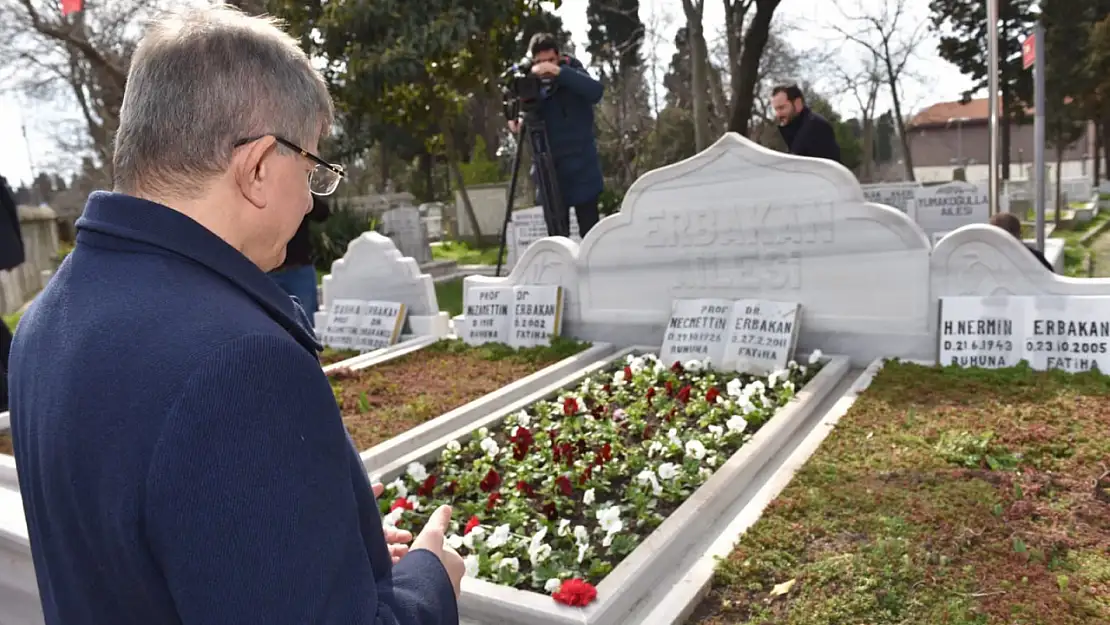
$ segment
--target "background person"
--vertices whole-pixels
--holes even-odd
[[[530,71],[538,77],[551,80],[554,90],[546,91],[538,112],[547,129],[549,151],[557,173],[557,181],[563,200],[562,215],[569,215],[569,208],[574,206],[580,234],[583,238],[599,219],[598,201],[603,188],[603,179],[595,134],[594,106],[600,102],[604,90],[602,84],[589,75],[579,61],[569,56],[560,56],[557,40],[549,33],[538,33],[530,40],[529,49],[533,63]],[[509,127],[514,133],[519,131],[519,120],[510,120]],[[541,192],[537,199],[543,205],[545,201]],[[548,234],[569,236],[568,232]],[[534,164],[533,177],[537,176]],[[541,187],[537,180],[537,190]]]
[[[312,195],[312,208],[288,243],[284,263],[270,275],[286,293],[297,298],[306,313],[309,324],[314,326],[314,314],[318,308],[317,275],[312,259],[312,246],[309,222],[323,222],[331,215],[327,202],[317,195]]]
[[[465,567],[460,557],[443,544],[452,509],[439,507],[411,546],[388,543],[370,482],[344,427],[331,387],[318,362],[318,345],[299,308],[266,273],[282,264],[289,241],[311,209],[310,193],[331,194],[343,172],[315,155],[333,120],[333,105],[325,84],[297,43],[266,18],[253,18],[222,5],[193,5],[152,23],[133,54],[114,144],[114,192],[93,192],[77,225],[76,248],[22,318],[11,356],[11,422],[19,482],[46,625],[374,624],[445,625],[458,623],[457,594]]]
[[[1020,242],[1051,272],[1056,273],[1054,268],[1041,251],[1031,245],[1025,243],[1022,236],[1020,219],[1016,215],[1006,212],[1000,212],[991,217],[990,224],[1000,228],[1008,232]]]
[[[0,175],[0,271],[13,270],[25,261],[25,253],[21,233],[16,201],[4,178]],[[7,372],[12,335],[6,325],[0,320],[0,412],[7,410],[8,405]]]
[[[806,106],[803,93],[797,85],[780,85],[772,89],[772,106],[778,122],[780,134],[788,147],[789,153],[801,156],[821,158],[841,162],[841,153],[831,124],[824,118]]]

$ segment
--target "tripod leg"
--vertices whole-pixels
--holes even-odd
[[[558,185],[557,171],[550,153],[546,128],[542,121],[538,121],[529,125],[531,143],[536,170],[543,193],[545,220],[549,236],[562,236],[569,237],[570,233],[568,209],[563,205],[561,192]]]
[[[514,156],[509,187],[506,200],[506,209],[503,224],[500,235],[500,241],[498,259],[497,265],[495,273],[495,277],[499,277],[502,267],[506,249],[508,230],[511,222],[513,206],[522,158],[523,146],[520,141],[520,137],[526,136],[524,133],[525,129],[522,121],[517,140],[517,150]]]

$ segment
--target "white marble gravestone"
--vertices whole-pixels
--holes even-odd
[[[421,264],[431,262],[432,254],[428,238],[419,209],[413,206],[401,206],[385,211],[381,218],[381,229],[385,235],[392,239],[402,255],[411,257]]]
[[[331,304],[337,299],[396,302],[405,304],[407,311],[407,324],[412,335],[421,336],[445,336],[449,330],[449,316],[440,311],[431,275],[421,273],[417,260],[402,255],[390,239],[378,232],[366,232],[349,243],[345,256],[332,264],[332,273],[323,278],[321,308],[315,314],[316,327],[325,328]]]
[[[511,269],[530,245],[547,236],[547,228],[542,205],[530,208],[514,211],[509,225],[510,227],[506,237],[507,247],[506,268]],[[581,238],[575,211],[573,207],[569,208],[570,238],[576,242],[580,242]]]
[[[922,188],[921,182],[894,182],[890,183],[881,183],[862,185],[864,197],[869,201],[894,207],[906,213],[908,202],[913,199],[915,190]]]
[[[914,196],[908,207],[909,216],[923,229],[933,242],[939,241],[944,235],[963,226],[976,223],[988,223],[990,218],[990,206],[987,185],[955,181],[939,185],[919,188],[914,192]]]
[[[630,189],[619,212],[602,220],[579,244],[560,237],[546,238],[530,246],[508,277],[467,276],[465,288],[510,284],[556,284],[564,287],[567,302],[564,334],[588,340],[603,340],[622,345],[661,344],[674,298],[763,299],[801,304],[799,349],[848,354],[863,365],[880,356],[935,357],[935,328],[929,325],[928,269],[931,244],[921,229],[899,210],[867,201],[854,175],[840,164],[770,151],[732,132],[698,155],[644,175]]]

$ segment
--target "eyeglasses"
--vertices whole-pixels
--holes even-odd
[[[341,165],[329,163],[318,156],[306,150],[294,143],[277,135],[269,135],[274,137],[276,142],[292,150],[315,164],[309,176],[309,187],[312,194],[320,196],[327,196],[334,192],[345,175],[345,170]],[[268,135],[263,135],[239,140],[234,144],[234,148],[238,148],[258,140]]]

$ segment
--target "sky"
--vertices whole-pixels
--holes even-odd
[[[29,103],[10,91],[0,91],[0,173],[14,185],[32,180],[32,163],[36,169],[49,168],[61,161],[75,162],[58,151],[50,134],[61,121],[76,119],[78,114],[72,103],[61,101],[48,105]],[[838,50],[838,62],[849,65],[856,61],[859,48],[836,32],[836,28],[852,31],[857,30],[849,16],[876,14],[892,0],[783,0],[775,14],[775,21],[790,28],[789,42],[799,49]],[[955,67],[940,59],[936,52],[935,38],[921,44],[908,69],[918,78],[902,85],[904,108],[908,112],[921,109],[933,103],[958,99],[970,83]],[[674,34],[684,21],[680,0],[641,0],[641,19],[649,30],[645,56],[653,44],[659,61],[667,66],[674,51]],[[587,39],[586,0],[563,0],[561,7],[556,10],[571,33],[581,60],[588,65],[589,55],[584,52]],[[724,25],[722,0],[705,0],[704,26],[707,33],[717,33]],[[832,99],[833,106],[845,117],[853,116],[858,108],[852,95],[842,94]],[[926,2],[905,0],[911,8],[905,19],[911,27],[927,18]],[[884,93],[876,110],[881,112],[890,108],[889,95]],[[22,137],[25,124],[28,143]],[[813,68],[813,73],[820,73],[820,68]]]

